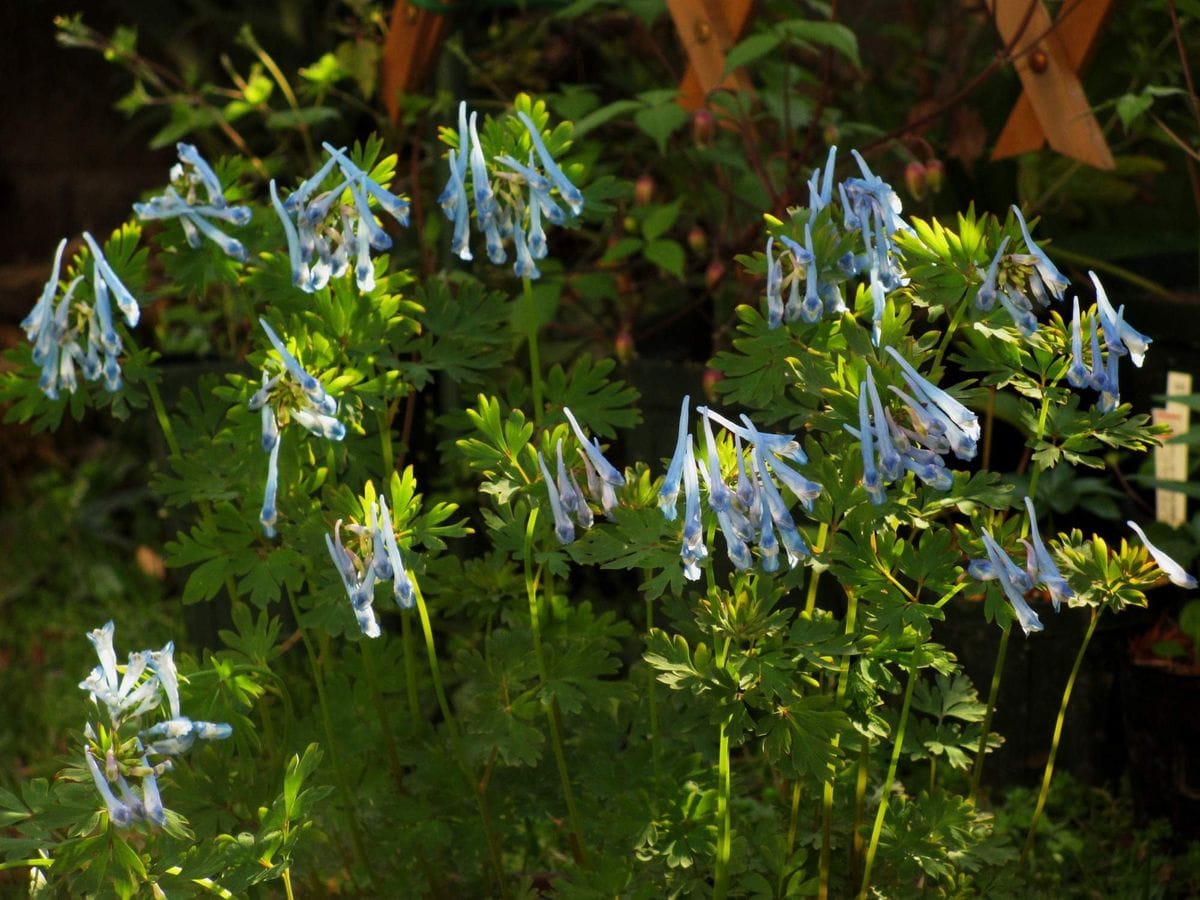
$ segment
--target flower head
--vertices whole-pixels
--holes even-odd
[[[190,247],[198,248],[205,237],[217,244],[224,253],[233,259],[244,262],[247,258],[247,252],[241,242],[227,234],[214,224],[214,220],[238,227],[245,226],[253,215],[249,206],[229,206],[217,176],[195,146],[181,142],[176,146],[180,163],[171,169],[171,183],[162,194],[152,198],[147,203],[135,203],[132,208],[141,220],[158,220],[177,219],[183,228]],[[207,196],[202,200],[197,192],[201,186]]]

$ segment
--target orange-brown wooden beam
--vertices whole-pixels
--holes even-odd
[[[993,159],[1036,150],[1048,142],[1055,151],[1101,169],[1114,169],[1115,161],[1085,95],[1077,73],[1083,67],[1093,49],[1111,5],[1111,0],[1069,0],[1060,8],[1057,21],[1053,22],[1040,0],[989,0],[996,26],[1006,44],[1011,44],[1012,56],[1023,90],[993,150]]]
[[[381,62],[380,87],[384,103],[391,121],[396,122],[399,118],[402,96],[415,90],[425,82],[437,60],[449,23],[448,16],[416,5],[408,0],[395,0]]]
[[[726,55],[744,33],[754,8],[755,0],[667,0],[667,6],[688,59],[688,64],[681,82],[679,104],[688,111],[706,107],[709,93],[718,89],[752,91],[750,80],[742,68],[725,74]]]

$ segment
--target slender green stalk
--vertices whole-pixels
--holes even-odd
[[[1025,863],[1032,849],[1037,829],[1044,810],[1050,787],[1066,714],[1071,695],[1087,649],[1097,626],[1103,608],[1092,608],[1088,627],[1076,657],[1064,690],[1053,733],[1050,751],[1044,770],[1042,783],[1032,820],[1026,838],[1020,859],[1021,863]]]
[[[805,614],[811,616],[814,611],[820,572],[814,569],[810,569],[805,606]],[[822,522],[819,528],[817,539],[813,549],[814,554],[824,550],[829,530],[829,523]]]
[[[822,841],[819,860],[820,883],[818,897],[824,900],[829,897],[831,869],[832,815],[833,810],[836,772],[831,770],[823,784],[822,801]],[[845,655],[840,664],[836,691],[837,707],[841,706],[847,689],[850,657]],[[847,591],[847,609],[844,630],[844,634],[851,635],[856,627],[857,609],[857,594]],[[835,751],[840,747],[840,733],[832,738],[832,746]],[[819,573],[813,572],[810,584],[810,593],[815,593],[811,586],[816,582]]]
[[[991,682],[983,726],[972,770],[968,799],[972,804],[977,803],[988,740],[998,698],[1011,630],[1011,624],[1003,630],[998,649]],[[1051,400],[1049,395],[1045,393],[1034,437],[1035,444],[1044,438]],[[1027,493],[1030,498],[1035,498],[1042,467],[1035,463],[1031,475]],[[989,430],[992,417],[992,407],[989,403]]]
[[[855,877],[858,870],[863,852],[863,839],[861,831],[865,809],[865,800],[869,777],[870,743],[864,739],[859,756],[855,789],[855,800],[849,873],[851,880]]]
[[[798,778],[793,781],[789,824],[786,842],[786,850],[777,881],[776,896],[784,897],[784,880],[786,872],[786,864],[791,858],[794,851],[798,829],[798,821],[802,791],[802,780]]]
[[[292,884],[290,866],[284,869],[281,876],[284,884],[287,900],[294,900],[295,897]]]
[[[571,839],[573,855],[577,863],[583,863],[586,857],[578,812],[566,762],[562,734],[561,712],[556,697],[546,709],[551,735],[553,752],[572,830]],[[524,573],[531,620],[532,637],[541,686],[545,688],[550,679],[541,638],[538,594],[539,578],[533,571],[532,558],[532,542],[539,509],[535,507],[530,510],[526,528],[524,551]]]
[[[397,789],[403,793],[403,767],[400,760],[387,708],[380,690],[376,661],[374,655],[374,649],[370,639],[359,641],[367,683],[373,705],[379,718],[390,769]]]
[[[964,295],[960,300],[952,317],[940,342],[933,361],[933,369],[941,366],[942,360],[952,338],[963,318],[970,303]]]
[[[423,730],[424,721],[421,715],[417,686],[416,655],[413,638],[410,615],[403,615],[401,620],[402,626],[402,641],[404,653],[406,689],[412,735],[420,734]]]
[[[329,707],[322,668],[308,630],[301,625],[301,614],[293,592],[288,588],[287,594],[292,611],[300,630],[317,691],[323,726],[330,751],[336,784],[341,797],[358,865],[367,875],[372,885],[376,885],[376,878],[365,849],[361,826],[355,813],[355,798],[344,768]]]
[[[501,897],[508,897],[508,888],[501,855],[499,839],[492,821],[486,798],[486,779],[477,782],[472,773],[463,745],[457,721],[449,704],[441,676],[430,618],[423,594],[417,581],[413,579],[414,596],[422,627],[435,694],[446,725],[457,761],[473,792],[489,848],[489,854]]]
[[[866,900],[870,884],[871,874],[898,764],[901,755],[913,691],[917,678],[917,665],[915,659],[908,673],[900,715],[897,725],[892,752],[864,863],[863,877],[858,897],[862,900]]]
[[[713,893],[714,900],[723,900],[727,895],[729,887],[729,868],[731,857],[731,813],[730,809],[731,785],[729,742],[727,723],[723,722],[720,727],[718,753],[718,814],[719,831]]]
[[[383,470],[386,474],[384,483],[379,490],[384,494],[388,489],[387,485],[394,468],[394,456],[391,435],[391,427],[393,410],[390,406],[386,412],[381,410],[377,414],[377,418],[380,436],[380,444]]]
[[[543,389],[539,345],[539,331],[532,289],[532,280],[527,276],[522,279],[525,310],[525,319],[530,368],[530,377],[533,411],[533,420],[536,426],[540,424],[543,411]]]
[[[998,697],[1007,650],[1012,628],[1011,624],[1002,631],[991,681],[984,720],[973,766],[967,798],[972,804],[977,803],[979,789],[987,746]]]

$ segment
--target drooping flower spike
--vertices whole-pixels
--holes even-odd
[[[658,506],[668,521],[673,521],[676,516],[676,503],[682,478],[686,443],[689,439],[688,432],[689,395],[685,395],[681,404],[676,444],[662,485],[658,493]]]
[[[527,161],[516,159],[511,154],[491,148],[486,152],[479,135],[480,125],[477,112],[469,112],[464,101],[459,107],[458,128],[455,137],[449,139],[458,145],[448,150],[449,176],[438,202],[447,218],[455,224],[451,248],[464,262],[474,259],[469,244],[470,205],[474,203],[476,228],[484,235],[488,259],[495,265],[504,264],[508,259],[505,242],[512,240],[515,256],[513,272],[521,278],[535,279],[541,276],[535,261],[545,259],[549,251],[542,219],[554,224],[564,224],[568,217],[553,196],[554,191],[576,216],[582,211],[584,200],[580,191],[564,174],[546,147],[539,130],[526,113],[518,110],[516,115],[529,135],[532,146]]]
[[[1128,353],[1135,367],[1142,367],[1151,340],[1124,321],[1124,306],[1114,311],[1103,286],[1094,271],[1088,271],[1096,290],[1097,306],[1107,342],[1112,343],[1110,349],[1121,355]]]
[[[979,567],[972,571],[974,577],[984,580],[995,579],[999,581],[1002,591],[1016,614],[1020,625],[1026,636],[1033,632],[1044,630],[1042,623],[1025,599],[1024,594],[1030,587],[1028,575],[1015,565],[985,528],[981,534],[991,569]]]
[[[1030,576],[1035,582],[1043,585],[1051,596],[1055,612],[1059,611],[1061,602],[1071,598],[1075,593],[1062,575],[1041,538],[1037,523],[1036,512],[1031,498],[1026,496],[1024,500],[1029,520],[1031,541],[1030,547],[1036,566],[1036,573]]]

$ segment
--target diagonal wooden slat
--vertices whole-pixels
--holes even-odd
[[[736,44],[745,30],[754,7],[754,0],[667,0],[667,5],[689,62],[680,86],[679,104],[688,111],[706,107],[708,94],[719,88],[748,92],[752,90],[748,75],[740,69],[725,75],[725,57],[730,48]]]
[[[399,117],[401,96],[418,88],[425,80],[437,59],[449,20],[446,15],[420,7],[408,0],[396,0],[389,23],[389,31],[384,47],[380,71],[380,91],[390,119],[395,123]]]
[[[1040,148],[1044,139],[1055,151],[1101,169],[1115,168],[1114,160],[1077,75],[1096,40],[1111,0],[1077,0],[1062,7],[1059,26],[1055,27],[1040,0],[988,0],[998,31],[1006,43],[1012,45],[1014,65],[1024,90],[993,152],[993,159]]]

